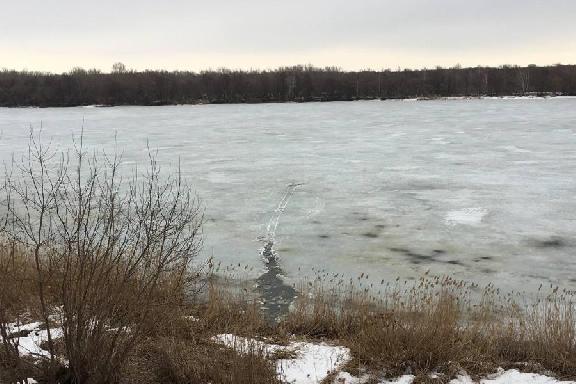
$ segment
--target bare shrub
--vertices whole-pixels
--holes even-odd
[[[56,372],[59,365],[52,331],[55,320],[62,329],[65,357],[68,361],[68,368],[60,371],[58,380],[82,383],[117,383],[120,370],[129,352],[143,340],[153,323],[170,315],[171,309],[184,303],[186,287],[193,281],[190,272],[192,260],[199,252],[202,211],[197,197],[191,192],[178,173],[163,179],[155,156],[150,152],[148,171],[125,178],[120,173],[121,157],[85,153],[81,137],[72,154],[57,152],[31,132],[29,150],[20,161],[14,161],[6,174],[3,192],[6,215],[4,237],[19,246],[34,265],[34,286],[38,299],[38,312],[48,332],[47,349],[49,353],[48,372]],[[50,292],[55,292],[59,308],[54,308],[49,301]]]

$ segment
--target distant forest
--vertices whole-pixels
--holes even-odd
[[[337,68],[318,68],[311,66],[299,66],[260,71],[238,71],[225,69],[195,73],[182,71],[129,71],[122,63],[116,63],[110,73],[76,68],[67,73],[57,74],[37,72],[4,70],[0,71],[0,106],[15,107],[31,106],[54,107],[89,105],[156,105],[214,103],[239,103],[327,101],[372,99],[429,98],[460,96],[557,95],[576,95],[576,65],[559,65],[542,67],[533,65],[525,67],[512,66],[463,68],[459,67],[412,70],[387,70],[343,71]]]

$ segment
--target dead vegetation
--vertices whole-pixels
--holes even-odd
[[[462,371],[477,376],[493,373],[498,367],[519,369],[534,372],[552,372],[559,377],[575,379],[576,375],[576,326],[572,293],[552,288],[548,294],[540,293],[540,298],[530,304],[520,305],[524,297],[514,293],[503,294],[491,285],[481,289],[476,285],[446,277],[424,277],[414,284],[401,281],[382,283],[381,294],[374,294],[364,289],[357,289],[354,284],[327,288],[321,280],[312,285],[302,285],[304,292],[282,324],[284,331],[312,338],[335,340],[351,349],[353,360],[347,366],[356,373],[360,368],[388,377],[411,373],[419,377],[418,382],[430,382],[429,373],[439,373],[437,380],[446,381]]]
[[[110,382],[131,384],[162,383],[182,384],[197,383],[279,383],[273,362],[277,357],[269,356],[256,345],[239,353],[211,340],[215,335],[226,332],[251,336],[258,334],[271,335],[276,331],[264,319],[258,309],[258,302],[222,289],[219,284],[207,283],[201,295],[185,296],[176,296],[167,301],[149,317],[141,336],[127,352],[119,364],[114,366],[116,370]],[[62,362],[68,359],[69,353],[63,337],[53,339],[55,366],[51,363],[50,356],[28,356],[18,353],[18,335],[7,332],[1,335],[2,345],[0,352],[0,383],[15,383],[32,376],[41,383],[70,383],[103,382],[93,376],[81,381],[75,378]],[[14,259],[21,268],[22,274],[3,274],[8,270],[2,269],[3,277],[13,276],[10,280],[2,279],[2,287],[8,289],[0,291],[0,300],[11,302],[11,307],[1,307],[8,316],[0,329],[7,330],[10,323],[26,324],[33,321],[41,321],[41,315],[32,315],[31,310],[39,306],[36,291],[32,288],[28,291],[21,291],[12,296],[13,288],[29,282],[34,282],[35,277],[33,263],[20,252],[12,259],[9,247],[3,244],[0,248],[0,262],[3,266]],[[166,292],[162,292],[162,298],[166,299],[168,293],[173,294],[173,282],[163,281],[162,285]],[[112,343],[117,334],[113,329],[103,335],[102,343]],[[86,351],[92,359],[102,359],[104,354],[91,349]],[[51,320],[50,325],[53,330],[63,327],[58,317]],[[46,341],[41,345],[43,349],[50,350]],[[88,366],[103,366],[92,361]],[[55,279],[51,284],[60,285]],[[121,325],[115,317],[116,324]],[[20,336],[28,335],[27,331]],[[25,263],[31,264],[24,268]]]
[[[299,297],[286,317],[277,325],[266,321],[256,297],[234,287],[228,290],[223,282],[208,282],[201,293],[183,301],[172,300],[164,315],[157,313],[118,368],[116,383],[277,383],[274,365],[276,359],[294,358],[293,353],[267,354],[255,347],[246,353],[238,353],[213,341],[215,335],[228,333],[266,340],[282,344],[294,339],[321,340],[351,348],[352,359],[345,369],[360,376],[367,372],[377,378],[392,377],[408,373],[415,374],[415,383],[446,383],[464,370],[474,378],[493,373],[500,367],[551,374],[564,379],[576,379],[575,319],[571,293],[553,289],[548,293],[540,292],[540,299],[528,304],[519,304],[524,298],[517,294],[503,294],[491,286],[483,288],[448,278],[426,276],[416,283],[384,282],[380,294],[349,284],[331,287],[321,279],[311,284],[301,284]],[[61,376],[69,371],[52,371],[46,361],[39,365],[24,358],[20,363],[20,374],[41,378],[46,382],[73,382]],[[10,259],[9,248],[3,247],[1,260]],[[58,356],[67,357],[66,348],[56,348]],[[30,299],[23,302],[38,306],[38,301]],[[27,320],[31,320],[30,312],[26,312]]]

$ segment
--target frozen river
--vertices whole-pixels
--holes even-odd
[[[434,273],[450,273],[462,278],[518,288],[537,287],[542,281],[576,289],[576,98],[518,100],[387,101],[287,104],[42,109],[0,109],[0,145],[2,161],[26,148],[29,125],[38,128],[42,122],[45,137],[68,148],[73,134],[78,134],[84,118],[85,140],[91,146],[114,151],[114,135],[128,165],[145,161],[147,139],[159,152],[159,159],[169,167],[181,160],[183,172],[203,200],[206,210],[204,253],[224,262],[254,266],[253,278],[261,273],[263,238],[273,238],[280,265],[289,279],[315,268],[354,276],[365,271],[374,278],[415,277],[429,269]]]

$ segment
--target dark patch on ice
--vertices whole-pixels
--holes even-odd
[[[479,258],[482,260],[491,260],[494,258],[490,256],[483,256]]]
[[[291,304],[297,295],[296,289],[284,282],[284,273],[280,265],[277,251],[273,248],[276,242],[276,232],[281,216],[284,212],[292,195],[301,184],[297,183],[293,183],[288,185],[285,190],[283,196],[268,223],[266,235],[259,239],[265,244],[259,251],[264,261],[265,271],[261,276],[256,279],[258,292],[261,300],[261,307],[264,311],[264,315],[269,322],[277,322],[279,318],[287,313]]]
[[[549,277],[542,275],[532,274],[528,274],[527,276],[534,279],[545,281],[551,281]]]
[[[391,251],[400,253],[404,253],[411,252],[408,249],[396,247],[389,247],[391,248],[387,248]]]
[[[377,224],[376,223],[375,228],[379,229],[383,229],[387,227],[386,225],[382,224]]]
[[[312,220],[311,223],[314,224],[321,224],[321,222],[317,220]]]
[[[404,248],[396,247],[392,247],[388,249],[394,252],[401,253],[409,257],[410,258],[410,262],[415,264],[419,264],[425,261],[434,261],[434,255],[428,255],[411,251],[411,250]]]
[[[465,264],[459,260],[453,260],[455,259],[445,261],[436,259],[436,257],[443,255],[447,253],[445,250],[440,249],[436,249],[432,250],[430,254],[420,253],[412,251],[406,248],[398,247],[390,247],[389,250],[395,252],[403,254],[409,258],[409,262],[413,264],[418,264],[434,262],[447,263],[445,264],[464,266]]]
[[[371,238],[377,238],[379,237],[378,233],[372,232],[366,232],[362,234],[364,237]]]
[[[273,250],[273,245],[274,245],[273,241],[267,241],[264,246],[264,247],[261,252],[262,256],[267,260],[272,259],[270,258],[275,258],[275,253]]]
[[[409,257],[409,262],[413,264],[420,264],[424,262],[434,261],[432,256],[414,252],[408,249],[395,247],[389,248],[389,249],[394,252],[401,253]]]
[[[256,279],[257,285],[257,290],[260,295],[265,315],[268,321],[273,322],[277,321],[281,316],[287,314],[291,304],[297,295],[297,291],[291,286],[285,283],[283,277],[284,273],[280,265],[277,257],[272,257],[265,260],[265,264],[266,272]]]
[[[414,259],[421,260],[427,260],[432,259],[432,256],[428,255],[421,254],[412,252],[407,252],[406,255]]]
[[[487,274],[491,274],[496,273],[496,271],[488,268],[483,268],[485,269],[481,269],[481,272]]]
[[[536,240],[535,242],[535,246],[539,248],[560,248],[568,246],[567,241],[560,237],[554,236],[548,239],[542,240]]]
[[[408,182],[391,184],[387,184],[384,186],[380,187],[381,190],[386,191],[395,191],[406,192],[435,190],[441,190],[449,188],[448,186],[440,183],[435,184],[424,182],[412,181],[414,182]]]
[[[357,219],[360,221],[366,221],[370,220],[366,217],[361,217]]]
[[[322,239],[326,239],[330,238],[330,235],[325,234],[321,234],[317,236]]]

